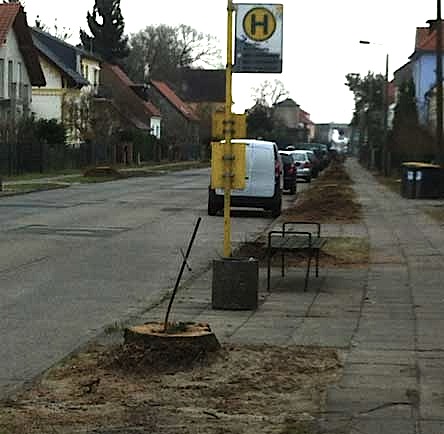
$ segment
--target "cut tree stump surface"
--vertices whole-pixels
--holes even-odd
[[[203,352],[205,353],[215,351],[220,349],[220,344],[208,324],[196,324],[182,323],[170,325],[165,334],[163,323],[149,323],[125,329],[124,340],[125,344],[137,344],[155,351],[168,351],[175,352],[180,351],[193,353],[194,352]]]

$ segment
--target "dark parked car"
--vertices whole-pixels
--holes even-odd
[[[294,159],[293,154],[283,151],[279,151],[282,159],[284,172],[284,190],[289,190],[290,194],[295,194],[297,190],[297,170],[296,163]]]
[[[288,150],[306,150],[314,152],[315,159],[312,159],[313,165],[313,177],[316,177],[319,171],[321,171],[327,167],[329,163],[328,146],[321,143],[311,142],[305,143],[299,143],[292,145],[287,146],[285,149]]]

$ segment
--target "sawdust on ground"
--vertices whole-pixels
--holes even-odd
[[[216,354],[187,367],[178,365],[159,371],[155,365],[146,364],[132,370],[115,363],[116,353],[125,354],[121,346],[111,348],[97,344],[49,371],[28,391],[13,400],[2,403],[0,410],[0,433],[13,434],[60,433],[111,433],[130,434],[134,433],[179,434],[253,434],[316,433],[316,416],[322,410],[327,385],[338,380],[341,367],[336,351],[331,349],[300,347],[246,346],[228,346]]]
[[[361,206],[352,187],[353,183],[342,162],[333,161],[330,165],[321,175],[317,181],[300,195],[290,207],[283,212],[281,219],[287,221],[315,221],[321,223],[353,223],[361,220]]]

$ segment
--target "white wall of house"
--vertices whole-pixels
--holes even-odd
[[[275,118],[280,120],[284,123],[286,127],[291,128],[298,128],[300,123],[299,118],[300,110],[298,106],[294,105],[295,106],[276,106],[274,114]]]
[[[64,90],[62,87],[62,76],[59,70],[44,58],[40,56],[39,59],[46,81],[46,86],[41,88],[32,88],[33,97],[31,109],[35,114],[37,118],[52,119],[54,118],[61,122],[62,118],[62,106]]]
[[[160,139],[161,135],[161,118],[157,117],[151,117],[150,123],[151,133],[153,135],[157,138]]]
[[[100,68],[100,63],[94,59],[90,59],[86,57],[82,57],[80,61],[81,71],[77,71],[83,74],[81,75],[89,81],[90,85],[87,90],[95,93],[98,89],[99,84]]]
[[[91,84],[80,89],[76,88],[67,88],[61,70],[41,56],[39,59],[47,83],[45,87],[39,88],[33,88],[33,95],[32,110],[36,115],[37,118],[54,119],[65,124],[67,131],[67,143],[75,145],[81,142],[82,138],[78,127],[84,120],[80,119],[81,105],[86,103],[84,97],[98,88],[100,66],[99,62],[92,59],[83,58],[79,55],[78,63],[79,71]]]
[[[19,45],[14,30],[11,28],[8,33],[6,43],[0,46],[0,98],[11,98],[9,91],[9,83],[16,83],[16,97],[20,98],[20,85],[27,86],[28,91],[27,95],[23,95],[29,104],[31,99],[30,82],[25,62],[20,50]]]

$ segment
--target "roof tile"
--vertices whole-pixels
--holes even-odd
[[[8,33],[12,26],[19,11],[21,7],[20,3],[4,3],[0,5],[0,45],[3,45],[6,41]]]
[[[436,44],[437,34],[436,30],[432,30],[431,32],[429,28],[417,28],[417,32],[416,43],[415,51],[419,50],[420,51],[432,51],[436,50]],[[442,32],[444,37],[444,26],[443,24]]]
[[[191,107],[179,98],[167,84],[161,81],[151,80],[152,85],[177,109],[183,116],[192,121],[198,121],[199,119]]]

